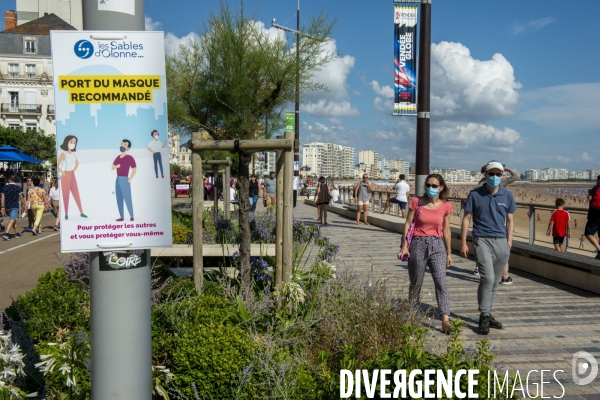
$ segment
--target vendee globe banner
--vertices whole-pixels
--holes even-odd
[[[393,115],[406,116],[417,116],[416,97],[416,50],[417,28],[417,7],[396,6],[394,9],[394,77],[395,97],[394,110]]]
[[[52,31],[51,35],[52,57],[54,73],[56,130],[57,134],[57,169],[59,180],[62,252],[130,250],[172,246],[169,168],[169,152],[167,126],[164,41],[162,32],[136,32]]]

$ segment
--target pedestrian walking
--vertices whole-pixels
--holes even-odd
[[[292,183],[293,195],[293,208],[295,208],[297,203],[297,201],[298,189],[300,184],[299,177],[294,175]]]
[[[368,222],[368,218],[369,196],[373,189],[367,174],[363,174],[362,181],[356,184],[354,192],[354,196],[357,200],[357,205],[356,224],[358,225],[360,221],[361,209],[363,213],[363,217],[365,225],[370,225]]]
[[[515,169],[506,167],[503,163],[504,171],[508,172],[512,175],[507,176],[503,174],[500,181],[500,186],[505,187],[521,179],[519,172]],[[504,285],[509,285],[513,283],[512,279],[509,275],[509,266],[508,261],[503,272],[501,281],[500,283]],[[478,186],[483,186],[486,182],[485,175],[478,184]],[[474,271],[474,275],[479,275],[478,264],[476,260],[476,266]],[[481,171],[484,175],[487,164],[483,166]],[[530,218],[529,211],[528,213],[528,219]]]
[[[42,233],[41,226],[41,220],[46,206],[48,202],[45,191],[39,187],[40,183],[40,178],[33,178],[33,188],[28,191],[27,201],[29,204],[31,209],[35,216],[34,224],[32,230],[33,235],[37,235]]]
[[[7,182],[0,191],[0,211],[4,216],[8,216],[9,220],[2,238],[7,241],[12,239],[9,237],[11,227],[14,231],[13,238],[19,238],[22,236],[18,233],[17,218],[20,210],[19,203],[24,206],[26,202],[22,192],[21,187],[16,184],[16,177],[13,175],[8,175]]]
[[[60,228],[60,205],[59,207],[60,201],[60,195],[58,187],[58,178],[52,178],[50,186],[49,194],[48,195],[52,203],[52,208],[55,214],[55,223],[53,228],[57,232]]]
[[[329,189],[324,176],[321,176],[318,182],[314,200],[317,205],[318,213],[318,221],[323,224],[327,225],[327,211],[330,198]]]
[[[264,179],[263,190],[264,202],[264,206],[267,207],[267,213],[272,214],[276,205],[276,190],[277,182],[275,176],[275,172],[271,170],[269,177]]]
[[[547,231],[547,236],[553,235],[553,243],[556,250],[562,252],[564,251],[563,244],[566,236],[571,237],[570,214],[564,210],[565,202],[563,198],[557,198],[555,202],[556,210],[551,215]]]
[[[385,204],[384,211],[383,209],[382,214],[385,214],[390,204],[398,204],[401,210],[402,218],[406,218],[406,208],[408,200],[410,190],[410,186],[406,183],[404,174],[399,174],[399,181],[393,186],[396,191],[396,198],[388,198]]]
[[[259,183],[255,174],[252,174],[250,178],[249,185],[249,192],[250,212],[255,212],[257,203],[258,202],[259,192]]]
[[[471,216],[473,220],[472,236],[475,252],[479,265],[480,280],[477,294],[480,314],[479,323],[479,334],[488,334],[491,328],[499,329],[503,327],[491,314],[498,286],[502,277],[502,273],[508,261],[512,244],[514,225],[513,214],[517,209],[515,201],[511,192],[501,186],[501,178],[504,172],[504,165],[496,161],[490,161],[486,166],[486,184],[471,191],[468,196],[464,208],[464,215],[461,227],[461,255],[468,259],[469,251],[467,244],[467,237]]]
[[[587,222],[585,228],[584,233],[589,242],[598,250],[595,258],[600,260],[600,245],[595,236],[600,230],[600,175],[598,175],[596,184],[589,192],[587,199],[589,206],[587,218]]]
[[[413,198],[410,204],[402,238],[402,243],[398,258],[402,259],[405,255],[409,255],[408,268],[410,281],[409,294],[409,300],[413,306],[418,303],[426,268],[428,266],[434,282],[438,309],[442,322],[442,332],[449,332],[452,328],[449,320],[450,310],[449,297],[446,282],[446,269],[452,266],[450,220],[452,206],[447,200],[449,191],[442,176],[438,174],[431,174],[426,178],[425,189],[425,196]],[[414,232],[409,248],[407,240],[408,231],[414,222]]]
[[[585,240],[585,236],[583,233],[580,238],[579,245],[579,249],[584,249]]]

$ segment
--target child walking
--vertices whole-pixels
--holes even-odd
[[[555,203],[556,209],[551,216],[547,232],[547,237],[552,233],[554,246],[557,251],[563,252],[564,250],[563,244],[566,236],[571,237],[571,227],[570,214],[564,209],[565,201],[561,198],[557,198]]]

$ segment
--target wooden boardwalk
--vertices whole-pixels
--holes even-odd
[[[490,340],[497,355],[498,372],[503,368],[514,374],[518,370],[524,382],[528,371],[538,370],[530,375],[530,396],[535,396],[536,387],[532,382],[540,383],[540,370],[552,370],[544,373],[545,386],[543,396],[561,396],[563,389],[552,377],[554,370],[564,370],[556,374],[564,388],[564,399],[600,399],[600,372],[593,382],[585,386],[573,384],[572,373],[572,359],[575,352],[585,351],[593,355],[600,363],[600,296],[527,273],[515,270],[510,273],[514,281],[513,285],[501,285],[498,290],[493,315],[505,325],[503,330],[493,330],[487,337],[477,334],[478,311],[477,306],[477,289],[479,277],[472,274],[476,262],[460,257],[456,252],[453,256],[453,266],[446,271],[452,312],[451,319],[460,318],[468,325],[463,332],[463,339],[466,347],[473,345],[481,338]],[[354,221],[333,213],[328,213],[328,225],[322,227],[322,233],[341,248],[335,263],[338,267],[349,267],[374,280],[386,279],[388,286],[397,292],[398,296],[405,296],[408,290],[408,278],[407,265],[397,259],[400,236],[396,233],[372,226],[356,225]],[[299,201],[294,211],[294,217],[308,224],[318,223],[316,208]],[[421,295],[424,306],[437,307],[433,282],[428,273],[425,278]],[[439,331],[440,321],[435,319],[431,332],[431,341],[444,341],[444,335]]]

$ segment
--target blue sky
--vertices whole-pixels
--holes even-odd
[[[574,3],[550,0],[506,0],[502,2],[463,0],[432,0],[432,99],[431,166],[476,169],[490,159],[498,159],[519,169],[551,167],[578,170],[600,167],[600,0],[584,0]],[[407,117],[392,117],[393,57],[393,3],[389,1],[368,2],[352,0],[301,0],[302,23],[321,12],[338,19],[331,45],[340,53],[340,58],[315,77],[332,89],[329,93],[314,93],[304,96],[301,111],[301,142],[324,141],[353,146],[356,150],[373,149],[380,153],[380,157],[414,159],[416,119]],[[147,29],[165,30],[168,52],[195,37],[210,9],[218,10],[218,0],[191,1],[146,0]],[[273,17],[280,24],[295,28],[296,0],[244,0],[246,12],[265,24],[267,30]]]

